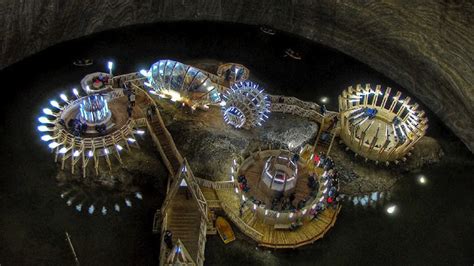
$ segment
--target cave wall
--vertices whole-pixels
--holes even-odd
[[[213,1],[195,0],[106,0],[102,1],[88,0],[65,1],[57,0],[0,0],[0,70],[28,56],[57,43],[113,28],[136,24],[164,21],[195,20],[223,21],[250,24],[267,24],[281,30],[296,34],[339,50],[367,64],[402,85],[439,116],[470,149],[474,152],[474,73],[474,2],[469,0],[386,0],[343,0],[323,1],[309,0],[305,1],[287,0],[217,0]]]

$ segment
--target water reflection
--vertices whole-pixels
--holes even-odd
[[[352,196],[344,195],[346,194],[341,195],[342,201],[346,203],[347,204],[351,204],[354,206],[364,207],[365,208],[370,207],[374,208],[378,206],[382,206],[386,204],[390,200],[391,196],[391,192],[389,191],[376,191],[378,192],[373,192],[366,194]]]
[[[137,191],[133,192],[113,192],[97,190],[98,191],[93,191],[84,189],[79,186],[75,186],[67,189],[60,194],[60,197],[64,199],[67,198],[66,205],[69,206],[73,206],[77,212],[82,213],[84,206],[89,206],[85,208],[90,216],[95,213],[97,208],[103,216],[110,214],[109,209],[113,210],[117,213],[121,211],[121,205],[132,208],[134,199],[136,201],[143,200],[143,196],[141,192]]]

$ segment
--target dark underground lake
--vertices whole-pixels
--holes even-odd
[[[122,204],[122,211],[102,215],[97,212],[90,216],[86,211],[79,212],[67,204],[67,197],[60,197],[67,188],[58,185],[55,177],[60,170],[53,157],[39,137],[37,117],[46,103],[60,92],[79,86],[80,80],[87,74],[98,71],[106,71],[107,60],[115,62],[115,73],[124,74],[146,68],[159,59],[171,59],[186,63],[214,61],[239,63],[250,69],[251,77],[271,93],[297,97],[306,101],[320,102],[323,97],[328,97],[327,108],[337,112],[337,96],[348,86],[360,83],[383,84],[409,94],[395,82],[347,55],[302,38],[282,32],[272,35],[264,34],[257,26],[203,22],[181,22],[133,26],[104,32],[56,45],[23,60],[0,71],[3,96],[1,108],[1,141],[2,151],[0,187],[0,265],[74,265],[74,259],[65,237],[65,230],[71,235],[81,265],[150,265],[158,263],[160,238],[152,233],[153,215],[165,199],[167,174],[162,165],[152,168],[153,173],[136,177],[143,181],[137,184],[144,199],[140,200],[132,195],[117,195],[111,192],[95,191],[93,197],[112,206],[116,200]],[[439,142],[445,154],[440,161],[411,172],[405,172],[390,190],[390,197],[372,206],[351,200],[344,201],[335,225],[323,239],[295,250],[276,250],[260,248],[236,229],[237,241],[224,245],[218,235],[208,236],[205,255],[205,265],[378,265],[471,265],[474,260],[474,221],[473,182],[474,164],[473,155],[437,117],[418,101],[429,117],[430,126],[426,134]],[[93,66],[77,67],[71,63],[78,58],[90,58],[94,60]],[[300,52],[303,60],[294,60],[284,56],[287,48]],[[160,155],[152,148],[141,146],[147,158]],[[396,204],[398,210],[390,216],[386,211],[388,204]],[[124,198],[132,200],[132,207],[128,208],[123,205]],[[418,181],[421,174],[428,181],[422,184]]]

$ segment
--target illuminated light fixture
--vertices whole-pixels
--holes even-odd
[[[268,215],[268,209],[265,210],[265,215]]]
[[[396,206],[394,205],[389,206],[386,210],[386,212],[389,214],[393,214],[396,210]]]
[[[280,217],[280,213],[278,212],[276,215],[277,219],[278,218]]]
[[[235,189],[235,193],[237,193],[238,195],[239,191],[237,187],[236,186]]]
[[[90,150],[88,152],[88,157],[93,157],[93,152],[94,151]]]
[[[106,148],[104,148],[104,152],[105,154],[109,154],[109,150]]]
[[[56,100],[51,100],[50,103],[52,106],[58,109],[62,109],[61,108],[59,104]]]
[[[234,182],[234,176],[233,175],[229,176],[231,177],[231,181]]]
[[[421,184],[426,184],[427,180],[424,176],[423,177],[422,175],[418,177],[418,182]]]
[[[41,135],[41,140],[45,141],[49,141],[53,139],[53,137],[49,135],[43,135],[42,137]]]
[[[319,201],[322,202],[324,200],[324,196],[322,196]]]
[[[257,206],[256,204],[253,204],[253,210],[256,210]]]
[[[152,85],[150,83],[146,82],[144,82],[144,85],[148,87],[152,87]]]
[[[226,92],[228,94],[221,96],[226,100],[221,102],[223,116],[225,123],[226,123],[236,128],[244,128],[248,129],[252,127],[262,126],[262,123],[266,121],[270,112],[270,101],[268,97],[258,85],[250,81],[234,83]]]
[[[49,128],[49,127],[42,125],[40,126],[38,126],[37,129],[41,132],[49,131],[53,131],[54,130]]]
[[[245,201],[246,201],[246,198],[244,194],[242,194],[242,200]]]
[[[131,138],[126,139],[130,142],[134,143],[135,141],[136,143],[136,140],[132,138]]]
[[[60,144],[56,142],[53,142],[49,144],[48,147],[52,149],[53,149],[59,146]]]
[[[74,157],[78,157],[80,154],[81,153],[77,150],[76,149],[73,153],[73,154]]]
[[[117,144],[115,145],[117,149],[118,150],[120,151],[124,149],[123,148],[121,145]]]
[[[320,101],[322,102],[320,103],[327,103],[328,102],[328,98],[326,97],[321,97]]]
[[[149,72],[147,70],[143,69],[141,71],[140,69],[140,74],[144,76],[144,77],[148,77],[149,76]]]
[[[60,97],[63,101],[68,102],[68,99],[66,95],[64,94],[60,94]]]
[[[292,211],[289,215],[289,218],[291,218],[295,215],[294,214]]]
[[[313,204],[311,208],[314,210],[317,206],[316,202],[315,204]]]
[[[79,93],[77,89],[75,88],[72,89],[73,93],[76,97],[79,96]]]
[[[136,134],[142,135],[146,132],[144,130],[136,130]]]
[[[111,72],[113,68],[113,62],[112,61],[108,61],[108,68]]]
[[[64,154],[68,151],[68,149],[64,147],[62,147],[59,151],[59,153]]]
[[[302,212],[303,216],[304,215],[307,213],[307,209],[304,209]]]
[[[54,116],[55,115],[52,111],[52,110],[48,108],[44,108],[43,111],[44,114]]]
[[[41,123],[48,124],[52,124],[55,122],[51,121],[45,117],[43,116],[42,116],[38,118],[38,121]]]

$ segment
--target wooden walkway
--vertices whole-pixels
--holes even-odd
[[[284,230],[276,230],[273,225],[266,224],[261,220],[248,208],[244,210],[240,221],[231,220],[236,224],[243,222],[248,226],[260,233],[263,237],[255,239],[254,235],[249,234],[244,230],[241,231],[257,242],[259,246],[283,249],[300,247],[314,242],[319,239],[323,238],[326,233],[331,229],[335,222],[341,208],[340,206],[335,209],[331,208],[326,209],[317,216],[317,218],[312,221],[308,219],[305,219],[302,226],[294,231]],[[232,189],[224,189],[220,190],[215,190],[222,204],[228,205],[230,210],[234,214],[229,216],[239,217],[240,198],[235,193]]]

